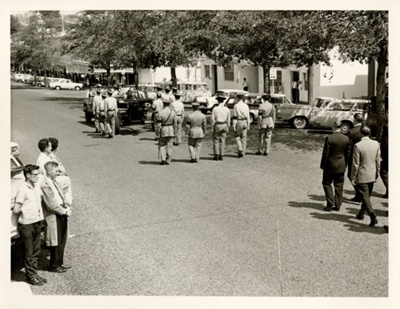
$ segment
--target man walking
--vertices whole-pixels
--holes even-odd
[[[152,115],[152,119],[153,123],[152,124],[152,128],[155,133],[155,138],[157,141],[159,137],[159,133],[156,129],[157,122],[159,111],[160,113],[163,109],[163,103],[161,99],[161,92],[157,92],[156,96],[156,100],[154,100],[152,107],[153,111]]]
[[[225,106],[224,102],[226,98],[222,96],[219,96],[215,98],[218,101],[219,105],[212,110],[211,121],[211,129],[213,133],[213,142],[214,160],[223,160],[224,153],[225,149],[225,144],[226,136],[230,126],[230,113],[229,109]]]
[[[175,131],[175,138],[174,145],[178,146],[181,142],[181,138],[182,124],[184,116],[184,104],[180,101],[181,93],[179,92],[174,93],[175,101],[171,103],[172,107],[176,114],[176,125],[174,129]]]
[[[117,106],[117,102],[116,98],[112,97],[113,93],[113,89],[108,89],[108,96],[104,101],[104,106],[106,118],[106,124],[108,135],[109,138],[113,138],[115,134],[115,117],[117,117],[118,108]]]
[[[169,96],[164,95],[162,98],[163,103],[165,107],[158,115],[158,129],[160,133],[159,144],[159,152],[161,156],[161,165],[168,165],[171,163],[172,151],[172,142],[175,135],[174,128],[176,125],[176,114],[170,105],[170,100]]]
[[[68,218],[71,214],[70,206],[66,201],[66,199],[61,189],[55,179],[58,174],[58,163],[50,161],[45,164],[46,176],[41,184],[41,188],[43,195],[44,206],[43,210],[45,219],[47,224],[46,234],[45,232],[46,245],[50,247],[50,271],[59,273],[66,272],[71,266],[64,265],[64,251],[68,236],[67,230],[68,226]]]
[[[374,227],[378,222],[370,201],[370,196],[372,192],[374,183],[379,178],[380,160],[380,146],[378,142],[370,139],[369,136],[371,131],[369,127],[363,126],[360,131],[363,136],[360,141],[354,147],[354,152],[353,154],[351,180],[353,184],[357,184],[362,198],[362,203],[361,208],[356,218],[360,220],[364,219],[365,210],[370,217],[371,221],[369,225],[370,227]]]
[[[235,137],[238,150],[238,157],[244,157],[245,153],[247,141],[247,132],[250,128],[250,119],[249,108],[247,104],[243,100],[243,95],[236,95],[239,100],[234,106],[233,115],[233,129],[235,133]]]
[[[189,116],[186,126],[186,135],[188,138],[188,146],[191,160],[190,163],[197,163],[200,158],[200,152],[202,141],[204,137],[206,130],[206,116],[199,111],[199,102],[193,102],[192,104],[193,112]]]
[[[258,150],[255,154],[259,155],[263,154],[264,156],[268,156],[271,147],[272,133],[276,119],[276,114],[275,107],[268,101],[269,97],[264,95],[262,98],[263,103],[259,105],[258,117],[259,137],[258,146]]]
[[[104,99],[101,94],[101,89],[97,89],[97,95],[94,97],[93,102],[93,111],[95,115],[95,121],[96,133],[100,132],[103,135],[105,135],[105,106]]]
[[[324,210],[327,211],[333,211],[331,210],[339,211],[343,201],[343,193],[344,175],[348,161],[350,144],[349,138],[340,132],[341,125],[341,121],[335,121],[332,128],[333,129],[333,133],[325,138],[325,142],[322,155],[320,167],[323,171],[323,178],[322,182],[325,194],[327,204]],[[333,181],[335,192],[335,197],[333,196],[332,183]]]
[[[39,186],[37,185],[39,173],[39,166],[29,164],[24,167],[23,171],[25,178],[25,183],[21,185],[16,195],[15,202],[13,210],[14,214],[19,215],[18,222],[18,227],[24,248],[25,257],[24,261],[25,271],[28,283],[35,285],[42,285],[48,281],[37,274],[38,266],[38,262],[41,244],[41,232],[43,216],[41,201],[41,194]]]
[[[364,120],[362,114],[358,113],[354,115],[354,126],[349,132],[350,147],[348,165],[348,169],[347,174],[349,179],[350,179],[352,166],[352,160],[353,156],[354,146],[357,143],[361,140],[362,136],[361,131],[360,133],[361,126]],[[355,196],[350,200],[356,202],[361,202],[361,194],[359,193],[358,186],[354,184]]]

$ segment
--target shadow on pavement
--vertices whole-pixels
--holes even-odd
[[[324,195],[311,195],[313,194],[307,196],[312,200],[319,201],[325,201],[326,199]]]
[[[308,208],[316,210],[321,210],[325,207],[324,203],[317,203],[303,202],[299,202],[289,201],[288,204],[288,206],[296,208]]]
[[[139,164],[146,165],[160,165],[161,162],[159,161],[138,161]]]

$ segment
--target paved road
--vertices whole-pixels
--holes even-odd
[[[73,214],[70,221],[71,232],[77,236],[67,242],[65,261],[74,266],[65,274],[48,273],[45,269],[48,263],[46,250],[41,258],[41,273],[50,282],[44,286],[32,288],[34,294],[50,295],[237,296],[279,296],[388,297],[388,237],[381,226],[387,222],[388,201],[379,197],[384,191],[383,184],[378,180],[372,201],[378,215],[379,227],[369,228],[367,219],[360,223],[354,218],[359,206],[349,201],[353,193],[350,183],[346,180],[344,191],[346,200],[340,213],[326,213],[319,164],[324,137],[328,132],[313,130],[294,130],[287,127],[278,127],[274,132],[272,153],[267,157],[255,156],[257,131],[252,127],[249,138],[249,154],[243,159],[237,159],[232,131],[227,141],[227,153],[224,162],[212,161],[212,143],[209,131],[205,137],[200,164],[190,164],[185,137],[182,146],[175,147],[171,166],[160,166],[150,124],[135,124],[123,128],[120,135],[111,140],[95,135],[93,126],[85,123],[82,107],[84,92],[47,90],[14,85],[11,91],[12,131],[11,138],[20,144],[24,163],[35,163],[39,152],[37,145],[39,138],[53,136],[60,140],[59,154],[73,182],[74,197]],[[18,253],[13,250],[12,280],[23,281]]]

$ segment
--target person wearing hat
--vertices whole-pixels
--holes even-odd
[[[164,109],[158,114],[158,118],[157,122],[159,134],[160,134],[158,146],[159,146],[159,153],[161,156],[161,165],[169,165],[171,161],[172,157],[172,142],[175,135],[174,128],[176,125],[176,113],[170,105],[170,98],[166,95],[162,95],[162,101],[164,105]]]
[[[200,153],[202,141],[204,137],[206,130],[206,117],[199,109],[200,104],[197,101],[192,103],[193,112],[190,114],[186,124],[186,137],[188,137],[188,146],[191,160],[189,161],[192,163],[197,163],[200,158]]]
[[[172,108],[175,112],[177,121],[176,120],[175,135],[175,140],[173,144],[177,146],[181,143],[181,138],[182,124],[184,116],[184,104],[180,101],[181,93],[182,92],[176,92],[174,95],[175,101],[171,102]]]
[[[362,126],[360,131],[362,135],[361,141],[354,145],[354,151],[352,161],[351,177],[350,178],[353,185],[357,184],[361,195],[362,202],[360,212],[356,215],[356,219],[363,220],[366,211],[370,217],[371,221],[369,225],[370,227],[374,227],[378,222],[370,201],[370,196],[373,190],[374,183],[375,183],[379,176],[381,157],[380,145],[377,141],[370,139],[371,129],[367,126]]]
[[[258,117],[259,138],[258,143],[258,150],[255,154],[259,155],[263,154],[264,156],[268,155],[271,147],[272,131],[274,129],[274,125],[276,120],[276,114],[275,107],[268,101],[269,97],[268,95],[263,95],[262,98],[263,103],[259,104]]]
[[[157,92],[156,97],[156,98],[153,103],[152,107],[153,111],[152,116],[153,123],[152,124],[152,128],[155,133],[155,138],[157,141],[159,137],[159,133],[156,127],[159,111],[160,113],[163,109],[164,108],[163,103],[161,98],[162,96],[161,92]]]
[[[108,96],[104,101],[104,107],[106,118],[106,126],[109,138],[113,138],[113,137],[115,133],[115,117],[117,117],[118,108],[117,105],[117,99],[112,96],[114,92],[112,88],[111,88],[107,90]]]
[[[104,118],[103,121],[100,121],[100,114],[103,118],[105,117],[104,110],[104,100],[101,95],[101,90],[100,88],[96,88],[96,94],[93,99],[93,105],[92,109],[95,119],[95,126],[96,130],[95,133],[101,132],[104,136]]]
[[[169,86],[166,86],[165,90],[165,94],[170,98],[170,102],[173,102],[175,99],[174,95],[171,93],[171,88],[170,90]]]
[[[325,140],[320,166],[323,171],[323,176],[322,183],[325,194],[327,206],[323,209],[326,211],[333,211],[331,210],[339,211],[343,201],[343,188],[347,163],[349,159],[350,145],[350,141],[348,137],[341,133],[340,129],[342,124],[341,121],[335,121],[332,127],[333,133],[327,136]],[[332,183],[334,184],[335,195],[333,194]]]
[[[238,150],[238,158],[243,157],[245,153],[247,141],[247,132],[250,127],[250,118],[249,109],[248,105],[242,100],[247,98],[249,96],[237,95],[238,102],[234,105],[233,116],[233,128],[235,133],[235,137]]]
[[[211,121],[211,129],[213,133],[213,144],[214,160],[223,160],[225,149],[225,143],[227,132],[229,131],[230,121],[230,113],[229,109],[225,106],[225,102],[226,98],[222,96],[217,96],[216,99],[218,101],[219,105],[212,110]]]

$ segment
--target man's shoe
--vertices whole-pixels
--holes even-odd
[[[46,283],[38,277],[33,277],[35,278],[31,278],[27,280],[28,283],[32,285],[40,286]]]
[[[222,161],[223,160],[223,156],[221,155],[219,155],[218,160]]]
[[[386,198],[387,200],[388,196],[388,192],[386,192],[383,196],[382,194],[382,198]]]
[[[361,220],[365,219],[364,218],[364,215],[358,214],[356,215],[356,219]]]
[[[104,132],[102,132],[101,135],[104,136],[107,134]]]
[[[262,154],[259,150],[258,152],[257,150],[256,155],[261,155]]]
[[[165,160],[165,165],[169,165],[170,163],[166,161]]]
[[[384,225],[383,227],[386,232],[388,233],[389,228],[388,225]]]
[[[47,283],[47,279],[44,278],[38,275],[35,276],[44,283]]]
[[[332,211],[332,207],[327,206],[322,210],[330,212]]]
[[[215,162],[216,161],[218,160],[218,156],[216,154],[214,157]]]
[[[238,154],[239,159],[241,157],[243,157],[243,153],[240,151]]]
[[[195,159],[191,159],[190,162],[191,163],[195,163],[197,161]]]
[[[66,269],[70,269],[73,267],[70,265],[66,265],[65,264],[61,265],[62,268]]]
[[[332,208],[333,211],[340,211],[340,208],[339,208],[335,206],[335,207]]]
[[[49,271],[52,272],[59,273],[63,273],[67,271],[67,269],[60,266],[55,268],[50,268]]]
[[[161,165],[165,165],[165,163],[167,162],[163,161],[159,164]]]
[[[371,227],[375,227],[376,224],[378,224],[378,222],[376,218],[371,218],[371,221],[369,225]]]
[[[268,156],[268,154],[269,153],[265,152],[264,151],[263,156]]]

